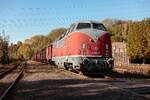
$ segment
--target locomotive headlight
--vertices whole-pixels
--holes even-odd
[[[81,50],[82,54],[85,55],[86,55],[87,44],[83,43],[81,46],[82,49]]]
[[[93,39],[89,39],[90,42],[94,43],[94,40]]]
[[[83,43],[82,45],[82,49],[86,49],[86,44]]]
[[[96,58],[95,63],[98,64],[98,60]]]

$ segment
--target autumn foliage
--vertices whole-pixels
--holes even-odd
[[[8,48],[8,42],[9,38],[7,35],[6,37],[4,32],[3,30],[1,34],[0,32],[0,63],[4,64],[8,64],[9,62]]]
[[[10,59],[15,60],[25,60],[32,59],[33,54],[38,51],[42,50],[44,48],[50,43],[52,42],[66,31],[66,29],[64,28],[58,28],[56,29],[55,29],[48,33],[48,35],[36,35],[30,38],[31,39],[26,39],[23,43],[20,41],[17,42],[17,44],[11,44],[11,46],[9,48],[9,55]]]
[[[106,24],[106,25],[108,29],[112,35],[111,38],[113,43],[114,42],[126,42],[127,44],[127,49],[128,55],[130,59],[130,62],[141,63],[150,63],[150,18],[148,18],[141,21],[134,21],[128,20],[130,21],[115,20],[107,19],[109,20],[104,20],[103,23]]]

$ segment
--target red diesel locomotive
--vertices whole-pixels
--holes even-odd
[[[67,69],[76,70],[80,70],[83,72],[91,73],[92,72],[102,72],[106,70],[110,70],[113,68],[112,49],[110,35],[107,31],[103,24],[100,23],[95,21],[91,21],[87,20],[89,21],[82,21],[77,23],[71,24],[70,28],[67,31],[67,32],[60,36],[56,41],[49,45],[46,49],[46,58],[49,63],[50,61],[50,64],[55,63],[55,65],[61,66],[66,68]]]

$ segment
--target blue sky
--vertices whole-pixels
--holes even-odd
[[[10,36],[10,42],[16,43],[18,41],[22,41],[35,35],[41,34],[46,35],[50,31],[55,28],[63,27],[67,27],[73,22],[75,22],[81,20],[96,20],[100,21],[107,18],[111,18],[127,20],[143,20],[141,19],[150,17],[150,0],[0,0],[0,34],[4,29],[6,34]]]

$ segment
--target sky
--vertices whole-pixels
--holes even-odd
[[[62,27],[67,28],[71,23],[82,20],[94,20],[101,21],[108,18],[116,19],[129,20],[141,20],[145,18],[150,18],[150,0],[0,0],[0,33],[5,32],[6,35],[9,35],[9,39],[10,43],[17,43],[17,41],[22,41],[35,35],[46,35],[53,29]]]

